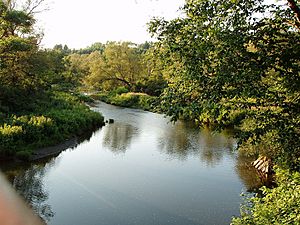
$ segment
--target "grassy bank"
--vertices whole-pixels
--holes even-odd
[[[56,92],[52,93],[44,94],[38,98],[32,98],[27,101],[28,107],[24,106],[24,110],[16,112],[7,112],[1,114],[0,125],[0,157],[11,158],[16,157],[24,159],[28,159],[33,154],[35,149],[56,144],[74,136],[79,135],[91,129],[102,125],[104,120],[100,114],[92,111],[83,103],[83,100],[90,100],[83,96],[72,94],[74,95],[61,92]]]
[[[128,90],[124,88],[119,88],[115,90],[110,92],[95,94],[91,96],[94,99],[98,100],[114,105],[124,107],[143,109],[144,110],[154,112],[158,112],[157,104],[158,100],[158,97],[151,96],[143,93],[140,93],[128,92]]]

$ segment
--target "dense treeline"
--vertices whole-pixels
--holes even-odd
[[[34,13],[44,1],[26,1],[24,5],[18,5],[18,2],[0,0],[0,47],[0,157],[17,157],[25,159],[29,158],[36,148],[54,144],[81,133],[95,126],[100,126],[103,122],[103,118],[100,114],[90,111],[87,106],[80,103],[87,98],[79,95],[62,92],[65,91],[74,91],[79,83],[78,79],[67,71],[64,59],[68,53],[66,48],[62,49],[56,48],[49,50],[41,49],[39,46],[41,35],[35,31],[34,27],[35,23]]]
[[[71,74],[75,74],[80,79],[81,83],[86,90],[108,92],[120,87],[124,87],[131,92],[141,92],[156,96],[160,95],[166,84],[161,71],[152,57],[151,43],[146,42],[143,44],[138,45],[128,42],[109,42],[105,44],[96,43],[86,49],[74,50],[65,59],[67,63],[67,69]]]
[[[260,200],[254,199],[255,207],[246,210],[243,218],[233,220],[237,224],[299,224],[300,220],[298,211],[300,202],[299,195],[295,193],[295,188],[299,191],[300,151],[300,33],[300,10],[298,1],[279,1],[271,5],[264,0],[215,1],[187,0],[182,10],[185,16],[169,21],[160,18],[152,20],[149,26],[149,31],[159,40],[155,46],[156,56],[160,58],[167,75],[168,86],[161,97],[163,111],[175,120],[182,118],[192,120],[200,124],[209,124],[218,128],[226,126],[236,126],[239,130],[236,136],[240,139],[239,150],[245,154],[266,156],[272,159],[279,168],[290,170],[290,172],[277,172],[278,188],[265,191],[266,196]],[[283,205],[287,200],[291,204]]]
[[[279,1],[273,4],[262,0],[233,0],[229,1],[213,0],[187,0],[182,9],[184,16],[168,21],[161,18],[153,19],[149,24],[149,31],[159,40],[154,43],[135,44],[130,42],[121,42],[95,43],[85,49],[71,50],[65,45],[57,45],[52,49],[40,49],[39,44],[41,35],[34,30],[34,10],[44,1],[29,1],[22,7],[11,1],[0,0],[0,154],[28,158],[35,148],[55,143],[69,137],[104,121],[100,115],[91,111],[80,103],[90,98],[76,93],[87,92],[100,99],[113,104],[129,107],[137,107],[152,111],[159,110],[171,117],[173,121],[180,119],[190,120],[200,125],[207,124],[214,128],[219,129],[230,126],[238,129],[239,153],[254,156],[266,156],[275,163],[277,183],[278,187],[271,189],[264,188],[263,197],[252,198],[253,204],[242,212],[242,218],[233,219],[233,224],[300,224],[299,212],[300,158],[300,12],[299,1],[293,0]]]
[[[152,43],[147,42],[138,45],[130,42],[107,42],[106,44],[96,43],[84,49],[68,51],[66,46],[59,45],[54,48],[64,52],[70,52],[64,57],[65,65],[65,72],[76,79],[79,85],[79,89],[83,92],[93,93],[93,98],[99,99],[108,103],[126,107],[132,107],[141,108],[146,110],[157,111],[156,103],[158,102],[157,98],[162,92],[166,86],[166,81],[159,61],[155,59],[153,53]]]
[[[161,20],[152,21],[150,28],[152,32],[156,34],[161,41],[157,43],[157,54],[165,61],[165,66],[169,71],[168,86],[163,95],[165,112],[175,120],[183,117],[202,123],[227,125],[232,123],[241,127],[244,143],[256,144],[255,153],[264,154],[285,164],[294,169],[299,169],[299,126],[300,82],[299,69],[300,35],[297,26],[293,26],[295,19],[290,9],[283,5],[264,5],[262,1],[251,1],[246,1],[215,2],[201,1],[187,1],[184,10],[187,18],[179,18],[169,22]],[[259,148],[259,144],[263,142],[264,148]],[[269,145],[265,141],[270,140]],[[272,143],[278,143],[275,147]]]

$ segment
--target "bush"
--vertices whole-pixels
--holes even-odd
[[[120,95],[124,93],[128,93],[129,91],[127,88],[123,87],[119,87],[117,88],[111,92],[111,95]]]
[[[234,218],[232,222],[233,225],[250,225],[254,224],[269,225],[294,224],[300,224],[300,172],[291,172],[287,170],[277,169],[276,171],[278,186],[275,188],[271,189],[264,187],[262,189],[263,193],[263,197],[256,196],[251,199],[249,205],[242,207],[241,218]]]
[[[92,128],[103,124],[104,118],[99,113],[91,111],[88,107],[81,103],[82,99],[83,98],[65,93],[57,92],[49,96],[48,101],[40,99],[36,102],[42,103],[35,108],[35,111],[25,115],[10,115],[4,118],[5,123],[0,127],[0,155],[14,155],[19,158],[24,159],[28,159],[32,153],[34,149],[45,146],[55,144],[68,138],[74,135],[79,135]]]
[[[5,123],[4,125],[0,127],[0,135],[6,137],[11,137],[16,136],[22,133],[23,131],[22,126],[12,126]]]
[[[135,108],[138,107],[139,97],[138,95],[131,93],[124,93],[120,95],[117,95],[111,99],[111,102],[112,104],[124,107],[131,107]]]
[[[123,107],[136,108],[154,112],[157,111],[156,107],[158,104],[158,97],[152,96],[142,93],[137,93],[125,91],[128,90],[123,88],[119,88],[109,93],[101,93],[93,95],[91,96],[95,99],[111,104]]]
[[[79,101],[84,102],[90,103],[94,102],[94,99],[88,95],[79,93],[73,93],[73,95],[77,97]]]

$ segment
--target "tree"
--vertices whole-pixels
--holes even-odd
[[[38,50],[38,44],[40,36],[34,32],[33,28],[35,21],[33,15],[38,4],[36,5],[28,1],[25,6],[28,11],[21,9],[17,9],[17,4],[13,1],[5,1],[1,0],[0,3],[0,79],[0,108],[6,111],[9,110],[9,107],[14,107],[16,104],[15,98],[18,97],[22,98],[40,88],[42,83],[40,79],[40,74],[35,74],[35,69],[32,63],[34,61],[35,55]]]
[[[6,112],[24,110],[28,104],[28,99],[35,97],[59,82],[67,79],[63,75],[65,68],[63,60],[64,56],[70,51],[66,45],[60,49],[52,50],[41,50],[39,47],[40,40],[42,35],[34,30],[35,22],[35,15],[42,6],[44,0],[29,0],[23,1],[23,5],[18,5],[16,1],[11,0],[3,1],[0,1],[0,90],[0,110]]]
[[[65,66],[66,71],[65,71],[64,75],[69,78],[74,87],[82,86],[83,82],[83,79],[89,75],[90,68],[89,55],[81,55],[77,53],[76,53],[68,55],[64,58]]]
[[[0,43],[0,58],[1,62],[0,73],[1,84],[4,86],[11,86],[15,85],[19,87],[23,87],[25,88],[31,84],[33,80],[32,75],[30,73],[30,69],[27,63],[30,58],[34,53],[37,49],[36,45],[38,40],[37,36],[32,34],[32,27],[34,23],[34,20],[32,16],[26,12],[21,10],[17,10],[12,7],[11,1],[0,1],[0,34],[1,38]]]
[[[142,58],[145,71],[145,76],[142,77],[137,83],[137,91],[142,92],[152,96],[160,96],[164,89],[165,89],[167,85],[165,77],[166,74],[164,73],[162,61],[157,57],[155,55],[155,47],[151,44],[147,42],[139,46]]]
[[[158,38],[157,48],[157,56],[163,60],[169,86],[164,92],[162,104],[165,112],[176,120],[180,118],[190,119],[200,123],[218,124],[222,126],[232,124],[240,127],[242,131],[239,136],[241,141],[248,146],[252,145],[255,153],[267,155],[272,158],[283,161],[294,169],[299,168],[300,150],[299,112],[300,104],[300,57],[300,36],[294,11],[285,4],[267,4],[261,0],[218,1],[188,0],[183,8],[184,17],[168,21],[161,19],[152,20],[149,26],[149,31]]]
[[[142,78],[144,74],[144,70],[142,60],[140,56],[137,52],[136,46],[131,43],[126,42],[120,43],[111,42],[106,45],[103,55],[99,52],[94,52],[89,56],[90,60],[90,73],[85,79],[85,81],[88,85],[96,87],[107,85],[108,88],[113,88],[117,86],[126,86],[130,90],[134,90],[137,80]]]
[[[97,42],[88,47],[83,49],[77,50],[75,50],[75,53],[82,54],[91,54],[92,52],[99,51],[100,53],[104,53],[103,52],[105,48],[105,44],[99,43],[101,42]]]

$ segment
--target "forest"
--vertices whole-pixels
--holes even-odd
[[[67,45],[57,45],[50,49],[45,49],[39,46],[42,35],[35,30],[35,2],[30,1],[22,7],[18,7],[11,1],[1,0],[0,6],[0,158],[12,158],[29,159],[35,149],[55,144],[97,126],[103,125],[103,116],[90,110],[84,103],[96,99],[120,106],[140,108],[170,116],[172,121],[183,120],[192,121],[200,127],[207,126],[217,131],[230,127],[236,129],[235,136],[238,140],[238,154],[258,157],[263,156],[271,160],[274,168],[276,185],[272,187],[263,187],[260,192],[241,208],[241,217],[232,219],[232,224],[300,224],[300,218],[300,37],[300,4],[298,0],[284,0],[271,3],[261,0],[232,0],[228,1],[214,0],[186,0],[182,9],[184,16],[168,21],[163,18],[155,18],[148,22],[148,30],[157,41],[138,44],[127,42],[119,42],[95,43],[85,49],[69,49]]]

